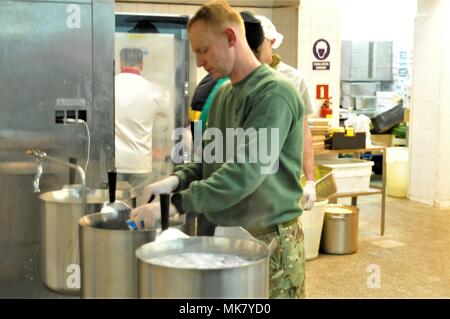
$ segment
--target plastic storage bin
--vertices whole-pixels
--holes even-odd
[[[333,174],[337,187],[337,193],[341,193],[364,192],[369,190],[370,186],[370,178],[372,171],[373,162],[358,159],[346,158],[338,158],[340,159],[321,160],[316,163],[335,169]]]
[[[328,199],[318,199],[311,210],[304,210],[302,215],[300,216],[299,221],[301,222],[304,235],[304,244],[306,260],[310,260],[318,257],[322,231],[325,211],[324,213],[325,208],[328,203]]]
[[[376,108],[376,97],[374,96],[359,96],[355,97],[355,108],[358,110],[375,110]]]

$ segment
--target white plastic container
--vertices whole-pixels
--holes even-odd
[[[337,185],[337,194],[357,192],[364,192],[369,191],[370,185],[370,177],[372,173],[372,167],[375,162],[349,158],[340,158],[338,159],[330,159],[317,161],[317,163],[335,169],[333,174]]]
[[[324,218],[324,212],[325,208],[328,203],[328,199],[325,200],[317,201],[311,210],[304,210],[302,215],[300,216],[299,221],[301,222],[304,235],[304,242],[305,254],[306,260],[310,260],[318,257],[322,231]]]
[[[355,99],[355,106],[356,110],[374,110],[376,107],[376,97],[374,96],[356,96]]]
[[[386,192],[388,196],[403,198],[407,197],[407,188],[409,181],[409,151],[407,147],[388,147],[386,151],[387,176],[386,179]]]

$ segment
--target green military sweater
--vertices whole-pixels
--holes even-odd
[[[214,154],[214,161],[204,157],[202,163],[194,163],[178,166],[174,173],[180,180],[178,191],[179,206],[183,212],[204,213],[211,222],[223,226],[241,226],[248,229],[258,229],[289,221],[301,215],[299,201],[302,195],[302,190],[299,183],[302,165],[303,123],[304,108],[296,90],[289,81],[278,72],[263,64],[254,70],[243,80],[234,84],[229,83],[222,86],[217,93],[208,117],[208,128],[205,133],[215,137],[206,140],[207,135],[203,136],[203,154]],[[246,132],[257,133],[242,139],[227,137],[226,131],[241,128]],[[214,142],[218,132],[222,133],[224,140],[223,145]],[[259,154],[276,156],[271,160]],[[263,138],[265,128],[267,138]],[[278,135],[273,129],[278,130]]]

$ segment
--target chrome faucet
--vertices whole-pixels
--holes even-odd
[[[33,189],[35,193],[41,192],[40,191],[40,186],[39,188],[40,183],[40,179],[43,171],[43,161],[41,158],[37,157],[36,160],[38,165],[37,168],[37,172],[33,181]]]
[[[37,172],[33,182],[33,187],[35,192],[40,192],[40,188],[39,186],[40,180],[43,170],[43,164],[45,160],[52,161],[76,170],[80,176],[82,187],[82,198],[83,204],[85,208],[85,213],[87,206],[87,194],[85,173],[83,169],[78,165],[63,161],[59,159],[49,156],[44,152],[40,150],[36,149],[31,149],[26,151],[26,155],[31,155],[36,157],[38,165]]]

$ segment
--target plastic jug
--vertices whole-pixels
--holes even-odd
[[[386,192],[388,196],[403,198],[407,197],[407,188],[409,181],[409,149],[406,147],[389,147],[386,151],[387,174],[386,178]]]

